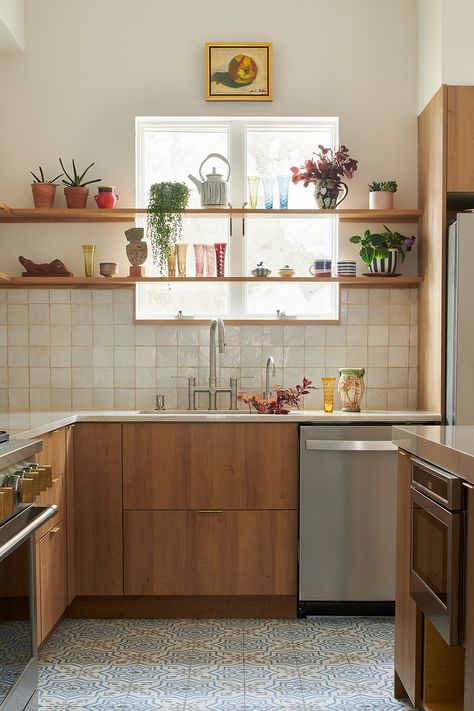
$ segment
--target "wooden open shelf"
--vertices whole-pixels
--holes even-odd
[[[422,278],[417,276],[379,277],[294,277],[289,278],[273,277],[262,278],[233,276],[219,278],[215,277],[115,277],[111,278],[99,277],[26,277],[12,276],[0,273],[0,286],[11,286],[36,287],[40,286],[55,287],[102,287],[111,288],[132,286],[137,283],[168,283],[172,282],[191,283],[203,282],[208,283],[231,282],[244,282],[248,283],[259,282],[283,283],[287,284],[293,282],[302,283],[335,283],[347,288],[359,288],[382,287],[391,288],[410,287],[415,288],[422,282]]]
[[[185,209],[182,216],[189,217],[233,217],[237,218],[258,216],[271,217],[304,217],[338,215],[341,222],[364,223],[404,222],[409,223],[416,223],[422,215],[422,210],[417,209],[405,210],[336,209],[332,210],[308,209],[289,209],[285,210],[275,209],[268,210],[264,209],[210,208]],[[147,208],[126,208],[104,209],[95,208],[77,209],[56,208],[50,209],[14,208],[0,204],[0,223],[96,223],[135,222],[138,216],[144,217],[147,212]]]

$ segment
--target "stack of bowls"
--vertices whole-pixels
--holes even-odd
[[[356,277],[356,261],[345,261],[337,261],[337,276]]]
[[[310,267],[309,270],[312,275],[318,277],[330,277],[332,274],[332,260],[324,259],[316,259]]]

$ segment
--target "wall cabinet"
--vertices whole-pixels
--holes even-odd
[[[474,125],[472,119],[474,112],[474,86],[447,86],[447,193],[474,193]]]
[[[75,512],[76,594],[93,596],[104,595],[123,595],[122,495],[121,424],[82,423],[75,426],[74,445]]]
[[[215,423],[189,423],[149,424],[123,424],[124,509],[213,509],[295,509],[297,505],[297,461],[298,443],[297,426],[290,424]]]
[[[421,672],[422,616],[410,595],[410,548],[411,544],[410,501],[410,488],[411,472],[410,457],[407,453],[400,450],[398,456],[397,503],[397,535],[396,572],[395,629],[395,694],[397,698],[403,698],[407,696],[415,707],[419,705],[421,694]]]
[[[296,547],[297,511],[235,511],[127,511],[125,515],[125,595],[294,595],[296,591]]]

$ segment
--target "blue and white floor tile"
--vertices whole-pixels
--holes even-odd
[[[393,650],[394,624],[392,618],[320,617],[300,620],[64,620],[40,652],[40,708],[52,711],[148,711],[162,709],[169,711],[269,711],[396,711],[412,707],[393,699]]]

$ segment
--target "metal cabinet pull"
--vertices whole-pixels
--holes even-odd
[[[61,530],[61,526],[60,525],[51,529],[49,533],[52,535],[56,534]]]
[[[62,475],[60,475],[52,479],[52,483],[54,484],[59,482],[61,478]]]
[[[211,509],[213,510],[207,509],[203,510],[198,510],[199,513],[223,513],[223,510],[217,510]]]
[[[471,490],[474,489],[474,486],[471,484],[467,482],[463,481],[462,484],[466,488]]]
[[[356,440],[347,440],[343,441],[333,440],[306,440],[305,445],[306,450],[339,451],[393,451],[399,449],[391,441],[373,440],[366,441]]]

